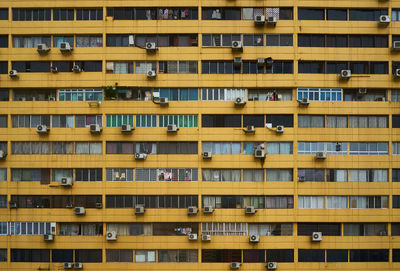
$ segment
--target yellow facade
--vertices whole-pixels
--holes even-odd
[[[391,52],[392,35],[400,35],[400,21],[392,21],[388,27],[378,27],[376,21],[328,21],[298,20],[298,7],[329,8],[362,8],[387,9],[390,16],[393,8],[400,8],[400,1],[363,0],[359,1],[276,1],[236,0],[202,1],[64,0],[52,1],[2,0],[0,8],[9,8],[9,18],[0,22],[0,35],[8,35],[10,48],[0,48],[0,61],[8,61],[8,70],[12,69],[12,61],[102,61],[103,72],[61,73],[20,73],[19,80],[13,80],[6,74],[0,74],[0,88],[10,90],[10,100],[0,102],[0,115],[7,115],[9,128],[0,128],[0,141],[8,142],[8,155],[5,160],[0,160],[0,168],[7,168],[7,181],[0,182],[0,195],[7,195],[7,202],[11,201],[11,195],[102,195],[103,209],[88,209],[85,216],[75,216],[72,209],[58,208],[36,208],[0,209],[0,222],[103,222],[103,236],[55,236],[54,242],[45,242],[42,235],[0,235],[0,249],[7,249],[7,262],[0,262],[0,270],[63,270],[62,262],[12,262],[12,249],[102,249],[102,263],[83,263],[85,270],[230,270],[228,262],[208,263],[202,262],[202,249],[294,249],[294,262],[278,263],[278,270],[400,270],[400,263],[392,261],[392,249],[400,249],[400,236],[391,236],[391,223],[400,222],[400,209],[392,208],[392,195],[400,195],[400,184],[392,181],[392,169],[400,168],[400,157],[392,154],[392,142],[400,142],[399,129],[392,128],[392,115],[400,115],[399,103],[391,101],[391,90],[400,88],[400,80],[394,80],[391,71],[391,61],[400,61],[399,54]],[[169,101],[169,106],[163,107],[150,101],[102,100],[99,106],[91,106],[88,101],[13,101],[14,89],[58,89],[102,88],[116,83],[120,86],[161,88],[197,88],[292,89],[292,101],[248,101],[244,107],[235,107],[232,101],[203,101],[200,92],[198,101]],[[194,222],[200,224],[204,222],[293,223],[293,234],[289,236],[262,236],[258,244],[249,243],[249,236],[212,236],[212,242],[193,241],[181,236],[119,236],[116,242],[105,241],[106,225],[114,222],[141,223],[166,222]],[[106,195],[199,195],[199,214],[187,216],[187,209],[146,209],[144,216],[135,216],[132,209],[106,209]],[[201,200],[202,195],[294,195],[294,209],[259,209],[255,215],[245,215],[243,209],[216,209],[212,215],[203,214]],[[46,185],[35,182],[15,182],[11,180],[12,168],[103,168],[103,182],[75,182],[71,189],[62,188],[56,181]],[[198,115],[198,128],[181,128],[176,135],[166,134],[166,128],[137,128],[130,134],[121,134],[120,128],[106,127],[106,117],[110,114]],[[265,128],[256,128],[255,134],[245,134],[241,128],[201,128],[203,114],[232,114],[246,115],[293,114],[293,127],[285,127],[285,132],[281,135]],[[38,135],[35,128],[12,128],[12,115],[102,115],[103,133],[93,136],[86,128],[51,128],[49,135]],[[201,60],[222,60],[231,61],[236,56],[248,61],[266,57],[294,61],[293,74],[202,74]],[[293,20],[279,20],[276,27],[255,27],[254,20],[201,20],[202,7],[293,7]],[[102,34],[103,48],[74,48],[71,55],[64,55],[53,45],[48,55],[39,55],[35,48],[13,48],[13,35],[77,35]],[[293,142],[293,155],[268,155],[262,163],[252,155],[214,155],[210,161],[202,158],[202,141],[253,142]],[[133,155],[106,154],[106,141],[198,141],[198,154],[164,154],[148,155],[145,161],[134,160]],[[199,168],[199,182],[106,182],[106,168]],[[198,47],[160,47],[156,54],[146,54],[145,50],[135,47],[106,47],[106,34],[194,34],[198,35]],[[338,80],[338,74],[313,74],[299,73],[297,62],[302,60],[345,61],[387,61],[389,66],[388,74],[355,75],[348,81]],[[202,33],[207,34],[230,33],[293,34],[293,47],[244,47],[243,53],[234,53],[230,47],[202,47]],[[388,142],[388,155],[330,155],[323,161],[316,160],[313,155],[297,155],[298,141],[342,142]],[[105,72],[106,61],[198,61],[198,74],[178,74],[158,73],[156,80],[148,80],[145,74],[114,74]],[[87,141],[102,142],[102,155],[13,155],[12,142],[18,141]],[[388,48],[332,48],[298,47],[298,34],[379,34],[388,36]],[[352,88],[385,89],[387,94],[385,102],[367,101],[312,101],[308,107],[300,107],[296,99],[297,87],[310,88]],[[198,251],[198,261],[186,263],[136,263],[134,255],[131,263],[106,262],[106,249],[158,250],[163,249],[190,249]],[[297,173],[300,168],[311,169],[388,169],[387,182],[297,182]],[[298,262],[298,249],[389,249],[388,262]],[[201,177],[203,169],[293,169],[293,182],[243,182],[243,172],[241,182],[204,182]],[[198,20],[115,20],[105,14],[108,7],[167,7],[198,7]],[[12,9],[19,8],[103,8],[103,20],[89,21],[13,21]],[[388,128],[298,128],[298,115],[384,115],[388,117]],[[298,209],[298,196],[388,196],[389,208],[367,209]],[[297,227],[301,222],[328,223],[340,223],[341,236],[324,236],[322,242],[310,242],[310,236],[298,236]],[[344,223],[387,223],[388,236],[343,236]],[[250,263],[242,262],[241,270],[265,270],[265,262]]]

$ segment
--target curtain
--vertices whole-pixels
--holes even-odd
[[[350,199],[350,203],[351,203],[350,207],[353,208],[367,208],[367,197],[365,196],[351,196]]]
[[[298,208],[308,208],[315,209],[324,208],[324,196],[299,196],[298,199]]]
[[[347,196],[327,196],[327,208],[336,209],[343,209],[347,208]]]
[[[358,125],[358,117],[356,116],[350,116],[349,119],[349,128],[359,128]]]
[[[277,143],[267,142],[267,154],[279,154],[279,143]]]
[[[7,169],[5,168],[0,168],[0,181],[7,181]]]
[[[253,8],[244,8],[242,9],[243,11],[243,20],[253,20]]]
[[[347,180],[347,171],[345,170],[336,170],[335,173],[336,173],[336,177],[335,181],[338,182],[346,182]]]
[[[280,154],[290,154],[292,153],[291,148],[292,150],[291,146],[292,148],[292,143],[288,142],[284,143],[280,143]]]
[[[379,170],[379,169],[375,170],[371,170],[372,172],[372,182],[387,182],[388,180],[388,171],[384,169]]]

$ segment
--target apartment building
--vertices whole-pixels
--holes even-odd
[[[4,0],[0,2],[0,270],[232,270],[400,270],[400,0],[321,1],[191,0],[186,1]]]

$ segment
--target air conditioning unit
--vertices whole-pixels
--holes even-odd
[[[17,202],[11,201],[9,203],[9,207],[10,209],[14,209],[18,208]]]
[[[249,238],[249,242],[253,243],[257,243],[261,240],[260,239],[259,235],[251,235]]]
[[[44,234],[43,237],[44,237],[44,241],[53,241],[54,240],[54,236],[51,234]]]
[[[265,64],[265,59],[263,58],[258,58],[257,61],[257,66],[259,67],[263,67]]]
[[[72,48],[68,42],[61,42],[60,45],[60,51],[63,53],[67,52],[71,52],[72,50]]]
[[[61,180],[61,186],[71,187],[73,184],[72,178],[70,177],[62,177]]]
[[[79,65],[74,65],[72,69],[73,72],[78,73],[82,72],[82,70]]]
[[[267,24],[274,25],[276,25],[277,21],[277,18],[274,16],[269,16],[265,18],[267,19],[266,20]]]
[[[180,129],[174,124],[169,124],[167,127],[167,133],[175,133]]]
[[[106,236],[106,240],[109,241],[116,241],[117,239],[117,233],[114,231],[107,231]]]
[[[340,74],[340,78],[343,79],[349,79],[351,76],[351,70],[341,70]]]
[[[385,97],[381,96],[380,97],[376,97],[375,101],[385,101]]]
[[[74,209],[74,213],[77,215],[85,215],[86,213],[85,208],[83,207],[75,207]]]
[[[258,211],[256,210],[255,210],[254,206],[247,206],[245,209],[245,214],[254,214]]]
[[[255,24],[258,25],[263,25],[265,22],[265,16],[263,15],[255,15],[254,20]]]
[[[190,241],[194,241],[198,239],[198,235],[193,233],[189,234],[189,237],[188,237]]]
[[[326,159],[326,153],[324,152],[317,152],[315,158],[318,159]]]
[[[202,235],[202,241],[207,242],[211,241],[211,235]]]
[[[360,95],[364,95],[367,94],[367,89],[365,88],[359,88],[358,91],[359,96]]]
[[[152,79],[156,78],[157,74],[156,75],[156,71],[151,70],[147,72],[147,77],[148,79]]]
[[[100,134],[102,131],[102,127],[101,127],[97,124],[90,124],[90,133],[96,134]]]
[[[253,126],[249,126],[251,125],[248,126],[244,129],[245,133],[255,133],[255,127]]]
[[[103,204],[100,202],[96,202],[95,207],[98,209],[102,209],[103,208]]]
[[[106,71],[109,72],[114,72],[114,62],[107,62],[106,65]]]
[[[63,266],[64,269],[72,269],[73,268],[73,264],[68,262],[65,262]]]
[[[235,100],[235,105],[238,106],[244,106],[246,103],[245,99],[241,97],[237,97]]]
[[[49,130],[46,125],[38,125],[36,129],[36,132],[40,134],[46,134],[50,131]]]
[[[157,50],[156,43],[152,42],[147,42],[145,43],[146,51],[149,52],[153,53]]]
[[[277,262],[269,262],[266,264],[266,268],[269,270],[273,270],[277,269]]]
[[[230,269],[240,269],[240,265],[242,265],[238,262],[233,262],[231,263],[230,264]]]
[[[135,153],[134,156],[135,159],[138,160],[145,160],[147,158],[147,154],[143,153]]]
[[[241,51],[243,49],[242,46],[242,42],[240,41],[232,41],[232,50],[237,50]]]
[[[276,128],[276,133],[283,133],[284,131],[284,126],[282,125],[278,125]]]
[[[50,51],[50,47],[49,49],[46,44],[38,44],[37,46],[37,50],[40,54],[44,54],[49,52]]]
[[[5,159],[7,155],[3,150],[0,150],[0,159]]]
[[[394,77],[399,78],[400,78],[400,69],[396,69],[394,73]]]
[[[304,182],[305,180],[305,176],[298,176],[298,181],[300,182]]]
[[[235,57],[234,60],[234,66],[235,68],[239,68],[240,69],[242,62],[242,58],[240,57]]]
[[[393,41],[392,49],[393,51],[397,51],[400,50],[400,41]]]
[[[134,35],[129,35],[128,40],[129,46],[131,47],[135,46],[134,37]]]
[[[51,66],[51,72],[54,73],[58,73],[58,68],[55,66]]]
[[[165,106],[167,106],[169,103],[168,98],[164,97],[161,97],[159,101],[160,105]]]
[[[386,15],[381,15],[379,18],[379,23],[385,25],[389,24],[390,22],[390,16]]]
[[[322,232],[313,232],[312,235],[312,241],[314,242],[318,242],[322,241]]]
[[[275,60],[271,57],[269,57],[265,59],[265,62],[268,67],[271,67],[273,65],[274,61]]]
[[[309,105],[309,101],[308,98],[303,98],[300,100],[298,100],[299,105],[302,106],[308,106]]]
[[[9,72],[9,76],[12,78],[18,78],[19,76],[17,70],[10,70]]]
[[[144,206],[139,206],[138,204],[135,208],[135,213],[136,215],[140,214],[144,214],[145,213],[145,209]]]
[[[204,206],[203,211],[203,213],[208,214],[212,214],[214,212],[214,208],[211,206]]]
[[[74,269],[82,269],[83,268],[83,264],[78,262],[75,262],[74,265]]]
[[[256,149],[254,153],[254,157],[257,158],[265,158],[265,153],[263,149]]]
[[[189,206],[188,209],[188,215],[196,215],[198,212],[198,208],[195,206]]]
[[[203,159],[211,159],[212,157],[212,152],[204,152],[202,153]]]
[[[127,124],[123,124],[122,126],[121,124],[121,132],[123,133],[127,133],[132,132],[133,129],[132,129],[131,125]]]

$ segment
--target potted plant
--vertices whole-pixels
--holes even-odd
[[[108,86],[104,87],[104,90],[106,99],[110,99],[115,100],[117,97],[117,87],[118,83],[114,83],[116,84],[113,86]]]

